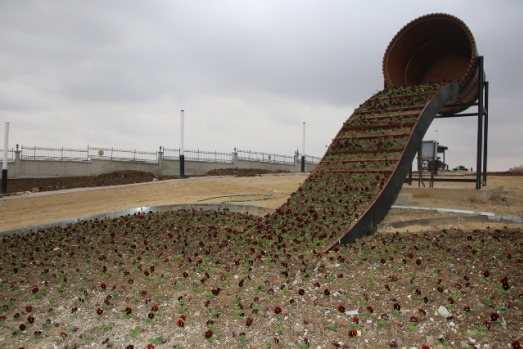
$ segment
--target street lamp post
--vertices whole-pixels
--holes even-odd
[[[301,172],[305,172],[305,145],[306,127],[306,122],[303,122],[303,130],[302,143],[302,147],[301,166]]]
[[[3,150],[3,161],[2,174],[1,193],[6,195],[7,191],[7,180],[8,170],[7,166],[8,154],[8,144],[9,128],[9,124],[7,121],[5,125],[4,149]]]
[[[184,110],[181,110],[180,123],[180,154],[179,158],[180,166],[180,176],[179,176],[181,179],[186,178],[185,176],[184,145]]]

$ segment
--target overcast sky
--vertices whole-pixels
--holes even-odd
[[[302,148],[302,124],[306,122],[306,154],[321,157],[337,132],[356,107],[383,87],[382,58],[388,43],[405,24],[422,15],[438,12],[454,15],[466,23],[474,35],[480,55],[485,56],[485,68],[490,87],[489,170],[504,170],[523,164],[523,118],[521,114],[523,98],[522,40],[523,30],[523,0],[445,0],[431,1],[409,0],[338,0],[307,1],[303,0],[230,0],[142,1],[0,0],[0,136],[3,141],[5,121],[10,123],[9,149],[15,145],[84,148],[88,145],[154,151],[160,146],[175,148],[180,147],[180,110],[185,109],[185,148],[232,153],[234,148],[289,155]],[[447,162],[452,167],[462,164],[468,167],[475,167],[477,117],[435,121],[424,139],[437,139],[448,148]]]

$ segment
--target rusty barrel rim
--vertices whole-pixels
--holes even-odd
[[[387,85],[396,87],[416,85],[427,82],[446,81],[459,81],[460,87],[460,95],[448,104],[464,104],[460,107],[446,107],[441,113],[448,114],[455,113],[463,110],[476,101],[478,97],[479,72],[476,63],[478,55],[476,43],[471,31],[464,22],[454,16],[440,13],[426,15],[416,18],[400,29],[390,42],[384,54],[382,65],[383,74]]]

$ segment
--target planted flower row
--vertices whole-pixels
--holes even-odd
[[[380,159],[372,158],[364,161],[360,159],[356,160],[346,160],[332,161],[324,160],[319,166],[318,170],[348,170],[346,171],[355,170],[365,170],[369,171],[378,170],[393,170],[397,163],[397,159],[390,159],[384,158]]]
[[[412,123],[416,122],[418,116],[422,109],[418,108],[417,110],[411,111],[413,110],[405,111],[406,110],[390,111],[390,110],[386,112],[380,111],[364,113],[358,113],[353,115],[344,125],[344,127],[355,128],[376,127],[380,127],[386,124],[394,123],[399,122],[408,123],[412,124]]]
[[[342,162],[345,161],[371,161],[374,159],[386,159],[392,161],[401,157],[402,153],[402,149],[393,149],[385,151],[383,150],[377,151],[331,151],[325,154],[323,161],[338,161]]]
[[[337,136],[328,149],[323,159],[306,181],[272,217],[268,217],[263,226],[277,233],[291,232],[293,241],[299,245],[308,241],[315,247],[322,248],[332,239],[345,233],[365,214],[371,204],[380,194],[401,157],[419,113],[436,92],[441,88],[441,84],[428,84],[418,88],[393,88],[378,93],[358,108],[350,118],[345,122]]]
[[[330,146],[329,150],[334,151],[344,151],[367,150],[371,150],[378,152],[382,150],[403,148],[408,140],[411,133],[403,133],[399,134],[378,136],[356,137],[350,137],[336,138]]]
[[[344,126],[340,132],[337,137],[349,137],[367,135],[386,135],[390,133],[394,133],[398,134],[405,133],[409,133],[414,125],[414,123],[403,123],[380,124],[355,126],[351,127],[347,125]]]

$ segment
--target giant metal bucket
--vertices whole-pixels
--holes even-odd
[[[413,20],[400,30],[388,45],[383,60],[383,72],[386,83],[393,87],[416,85],[427,82],[448,81],[458,80],[460,84],[460,92],[458,97],[447,105],[440,113],[445,114],[458,113],[477,101],[478,96],[479,70],[476,63],[478,55],[475,41],[468,27],[456,17],[445,14],[430,14]],[[451,104],[463,104],[463,106],[456,106],[450,107]]]

